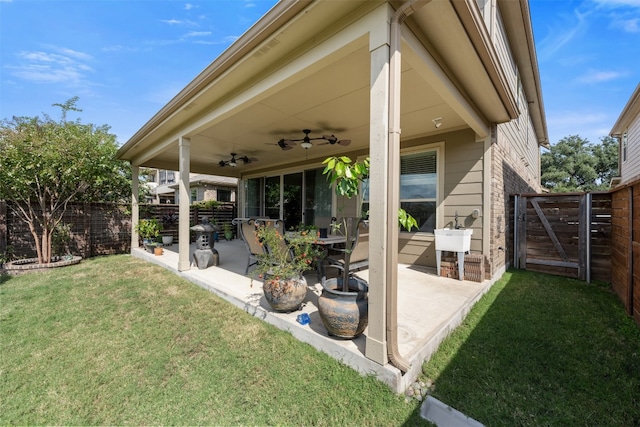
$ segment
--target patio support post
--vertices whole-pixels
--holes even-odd
[[[387,170],[388,120],[389,84],[388,79],[389,49],[388,16],[380,22],[380,31],[370,33],[370,56],[371,60],[370,103],[370,210],[369,215],[370,225],[369,274],[368,323],[364,356],[383,366],[388,362],[386,334],[386,277],[387,235],[384,231],[387,227],[385,204],[387,199],[388,180],[386,174]]]
[[[136,228],[139,222],[139,166],[131,164],[132,172],[132,200],[131,223],[131,249],[139,248],[139,236],[137,232],[136,233]]]
[[[190,139],[181,136],[179,139],[179,230],[179,251],[178,271],[185,271],[190,269],[190,201],[190,181],[189,177],[190,173]]]

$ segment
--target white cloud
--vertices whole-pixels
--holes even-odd
[[[190,3],[186,3],[184,9],[186,10],[190,10],[194,8],[195,8],[199,7]]]
[[[208,36],[212,34],[212,32],[208,31],[199,31],[201,32],[195,31],[193,31],[186,34],[185,33],[185,37],[199,37]]]
[[[119,45],[109,45],[111,46],[106,46],[102,48],[103,53],[104,52],[138,52],[140,49],[136,47],[130,47]]]
[[[539,50],[539,58],[542,60],[548,59],[555,55],[561,48],[573,41],[586,31],[588,24],[587,17],[589,13],[581,13],[577,10],[575,10],[573,16],[567,19],[571,22],[565,22],[561,29],[550,29],[549,34],[540,44]]]
[[[619,7],[625,7],[623,6],[632,7],[636,7],[640,8],[640,0],[594,0],[598,5],[612,8]]]
[[[63,47],[47,46],[50,51],[21,51],[16,55],[18,59],[17,63],[5,65],[5,68],[15,77],[35,83],[45,83],[50,84],[55,83],[59,83],[75,86],[88,86],[87,76],[95,70],[88,64],[93,58],[91,55]]]
[[[617,18],[613,19],[612,24],[613,28],[618,28],[625,32],[630,33],[640,33],[640,18],[636,17],[637,18]]]
[[[588,73],[578,78],[578,82],[589,84],[594,84],[614,80],[623,76],[624,74],[619,72],[613,71],[591,70]]]
[[[571,135],[578,135],[592,142],[599,142],[600,138],[607,135],[613,122],[610,114],[601,112],[575,111],[570,111],[557,114],[547,112],[547,121],[549,137],[550,142],[555,143],[562,138]]]
[[[197,26],[197,23],[194,22],[189,20],[167,19],[169,20],[161,20],[161,22],[171,25],[192,26]]]

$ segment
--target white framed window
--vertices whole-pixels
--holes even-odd
[[[622,135],[621,139],[622,153],[622,160],[624,163],[627,159],[627,152],[628,138],[628,134],[627,130],[625,130]]]
[[[423,232],[432,233],[437,224],[437,206],[439,186],[439,149],[430,147],[401,153],[400,164],[400,207],[415,218],[418,225],[417,229],[412,229],[411,233]],[[363,184],[363,213],[369,213],[369,194],[368,181]],[[402,232],[408,232],[404,228]]]

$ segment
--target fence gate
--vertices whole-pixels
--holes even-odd
[[[571,277],[590,281],[588,262],[590,258],[589,250],[591,193],[580,194],[542,195],[521,195],[514,198],[514,221],[516,228],[514,246],[514,266],[518,268]]]

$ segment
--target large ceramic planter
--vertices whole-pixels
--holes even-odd
[[[330,335],[341,338],[350,339],[362,334],[368,323],[368,286],[365,281],[356,277],[351,277],[349,283],[349,292],[342,292],[342,278],[327,279],[323,287],[322,293],[318,300],[318,308],[321,319],[325,327]]]
[[[291,279],[276,279],[268,275],[264,277],[263,290],[265,298],[273,310],[280,312],[290,312],[296,310],[300,307],[306,296],[307,290],[307,285],[306,280],[302,277]]]

